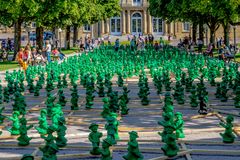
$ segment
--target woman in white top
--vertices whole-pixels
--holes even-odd
[[[47,60],[50,64],[51,60],[51,56],[50,58],[51,50],[51,45],[47,39],[46,44],[45,50],[46,54]]]

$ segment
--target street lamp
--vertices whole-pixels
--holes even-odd
[[[60,28],[58,29],[59,37],[60,49],[61,52],[61,46],[62,48],[61,41],[62,40],[61,37],[62,29]]]
[[[30,26],[26,26],[25,28],[27,33],[28,33],[28,44],[30,44],[30,35],[31,27]]]

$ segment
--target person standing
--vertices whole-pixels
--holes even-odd
[[[51,61],[51,56],[50,58],[51,50],[51,45],[47,39],[46,44],[44,51],[46,52],[47,61],[50,63]]]
[[[114,45],[115,48],[116,53],[119,49],[120,45],[120,43],[118,37],[115,42],[115,47]]]

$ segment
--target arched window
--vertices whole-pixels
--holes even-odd
[[[136,12],[132,14],[132,19],[131,23],[132,33],[134,35],[142,34],[142,17],[141,13],[137,12]]]

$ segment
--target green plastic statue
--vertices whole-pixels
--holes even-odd
[[[58,101],[58,105],[59,103],[62,107],[66,106],[67,100],[66,99],[62,88],[61,87],[58,91],[59,100]]]
[[[27,126],[27,121],[25,117],[22,117],[20,120],[21,125],[20,130],[20,135],[17,139],[18,141],[18,145],[21,146],[25,146],[29,145],[29,143],[32,138],[28,137],[27,132],[27,131],[33,127],[33,125],[31,125],[27,127],[26,124]]]
[[[0,110],[0,124],[3,124],[3,122],[6,117],[3,115],[2,114],[2,113],[5,108],[6,107],[2,107]]]
[[[58,120],[58,125],[57,134],[56,143],[58,147],[65,147],[67,144],[67,139],[65,137],[67,128],[66,128],[65,124],[66,122],[64,117],[59,117]]]
[[[107,131],[107,138],[111,140],[111,144],[113,144],[113,145],[117,143],[117,142],[115,141],[119,139],[118,132],[118,127],[119,123],[116,118],[116,117],[112,115],[113,113],[109,116],[108,116],[106,120],[107,120],[107,122],[105,126],[105,128]]]
[[[53,132],[55,131],[55,128],[51,126],[50,125],[47,132],[48,136],[46,137],[42,135],[41,134],[41,138],[43,138],[46,142],[45,146],[43,147],[38,148],[43,152],[43,155],[42,160],[57,160],[57,158],[56,153],[57,153],[59,149],[55,142],[55,139],[57,139],[53,136]]]
[[[79,109],[78,102],[79,94],[78,96],[77,84],[74,84],[72,89],[70,90],[72,91],[71,96],[72,96],[71,99],[72,106],[71,104],[71,110],[78,110]]]
[[[119,104],[121,111],[121,115],[127,115],[129,111],[129,108],[127,106],[127,100],[129,99],[124,99],[126,98],[122,95],[121,97],[120,95],[120,100]]]
[[[225,143],[234,143],[234,139],[236,138],[234,134],[233,133],[233,124],[232,124],[234,120],[234,117],[230,115],[228,117],[227,115],[226,122],[227,123],[220,122],[219,124],[223,127],[225,128],[225,132],[224,133],[220,133],[221,137],[222,136],[224,144]]]
[[[183,131],[184,121],[183,120],[182,113],[178,112],[176,112],[175,115],[175,122],[174,120],[176,131],[176,136],[177,140],[179,138],[185,138],[185,135]]]
[[[48,127],[47,114],[47,110],[46,109],[42,109],[40,113],[40,117],[38,118],[39,122],[38,121],[39,126],[37,127],[35,127],[38,132],[42,135],[43,135],[47,134],[47,130],[49,126]]]
[[[22,158],[20,159],[23,160],[34,160],[34,156],[33,156],[30,154],[24,154]]]
[[[111,113],[109,107],[109,99],[107,98],[103,98],[102,101],[104,103],[103,108],[103,112],[102,110],[101,115],[103,118],[107,118],[110,114]]]
[[[101,151],[99,147],[100,143],[100,138],[104,135],[100,132],[98,132],[98,124],[94,123],[92,123],[89,127],[89,128],[91,131],[91,132],[88,137],[89,141],[92,143],[92,147],[93,147],[91,151],[90,150],[90,154],[95,155],[100,155],[101,153]]]
[[[58,118],[62,116],[63,116],[63,114],[62,110],[61,105],[57,104],[52,108],[52,117],[51,115],[52,122],[52,126],[55,127],[56,130],[58,127],[59,121],[58,123]]]
[[[125,155],[122,157],[126,160],[142,160],[143,158],[143,156],[139,150],[139,148],[138,143],[136,139],[138,138],[138,136],[137,132],[133,131],[131,132],[129,132],[130,140],[128,143],[128,151],[127,155]]]
[[[179,148],[176,141],[176,135],[171,131],[169,132],[168,132],[166,136],[166,140],[164,145],[161,149],[163,150],[164,154],[165,155],[169,157],[173,157],[176,156],[179,150]]]
[[[101,160],[112,160],[112,156],[111,152],[109,148],[110,148],[111,145],[112,147],[111,139],[107,138],[103,140],[102,145],[101,156]]]
[[[236,108],[240,108],[240,86],[238,86],[235,91],[236,96],[234,98],[234,105]]]
[[[52,109],[54,106],[54,102],[56,98],[57,97],[54,97],[49,91],[47,94],[47,99],[45,103],[47,108],[47,113],[48,117],[51,117],[52,113]]]
[[[12,128],[7,130],[12,134],[10,135],[19,135],[20,133],[20,126],[19,117],[20,113],[18,111],[14,111],[12,114],[12,117],[8,117],[8,119],[12,121]]]

